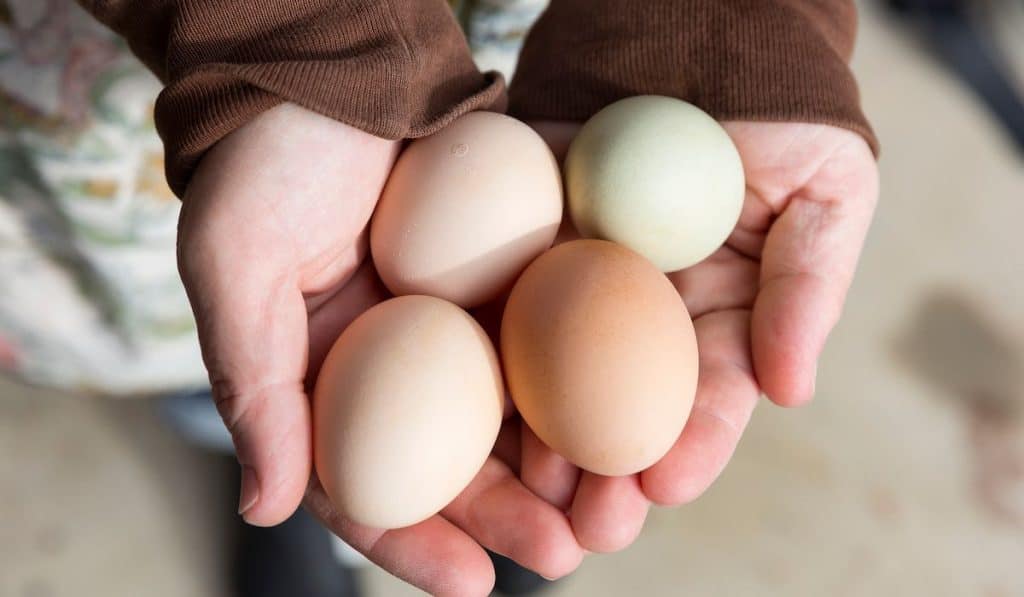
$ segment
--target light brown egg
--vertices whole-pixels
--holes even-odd
[[[443,300],[424,296],[405,296],[382,302],[361,315],[343,332],[327,356],[315,388],[313,406],[315,468],[326,493],[341,514],[366,526],[390,529],[416,524],[441,510],[465,488],[481,468],[495,442],[501,422],[504,392],[499,363],[492,343],[480,326],[460,308]]]
[[[638,472],[657,462],[676,441],[689,415],[696,391],[698,358],[694,328],[687,311],[675,288],[653,264],[633,251],[605,240],[578,240],[556,246],[533,262],[514,286],[504,312],[501,331],[502,356],[511,396],[523,419],[547,445],[581,468],[598,474],[614,476]]]
[[[413,142],[397,160],[371,223],[371,252],[384,284],[396,295],[423,294],[443,298],[467,308],[485,303],[510,287],[529,262],[551,245],[561,220],[563,206],[561,180],[557,163],[544,141],[528,125],[498,113],[476,112],[464,115],[439,133]]]

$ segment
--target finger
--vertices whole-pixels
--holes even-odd
[[[275,525],[287,519],[299,505],[311,468],[310,406],[302,383],[306,359],[306,314],[301,292],[286,285],[274,288],[275,281],[251,277],[225,288],[223,278],[203,276],[191,283],[189,292],[196,316],[204,360],[209,373],[213,397],[218,410],[231,434],[242,471],[239,512],[248,523],[260,526]]]
[[[351,275],[363,250],[358,242],[397,150],[396,142],[380,139],[294,105],[283,104],[265,112],[218,143],[205,155],[188,187],[179,222],[179,267],[197,322],[199,338],[217,406],[233,437],[243,476],[239,510],[250,524],[276,525],[292,514],[302,498],[311,470],[310,406],[304,388],[308,353],[307,306],[303,291],[321,292]]]
[[[745,308],[753,304],[758,292],[759,263],[743,255],[728,247],[722,247],[708,258],[694,266],[667,275],[676,288],[684,302],[692,318],[696,319],[709,312]]]
[[[642,489],[638,475],[618,477],[606,477],[583,471],[572,505],[571,516],[573,530],[581,546],[592,552],[607,553],[619,551],[633,543],[641,531],[649,509],[649,502]]]
[[[864,142],[855,136],[855,142],[839,147],[821,167],[808,184],[792,197],[768,234],[762,257],[761,288],[753,310],[753,359],[758,380],[767,395],[779,405],[790,406],[807,402],[814,394],[817,362],[828,335],[838,320],[870,223],[877,197],[877,176],[872,155]]]
[[[184,241],[179,243],[179,268],[196,320],[198,334],[215,404],[233,439],[237,458],[242,468],[238,511],[248,523],[264,527],[281,523],[293,513],[301,501],[311,468],[310,406],[303,385],[308,347],[305,302],[294,278],[277,273],[287,270],[275,262],[256,263],[248,254],[254,248],[246,242],[224,242],[224,235],[211,233],[201,225],[211,221],[207,211],[213,202],[186,201],[179,226]],[[201,172],[194,188],[204,184]]]
[[[580,477],[580,469],[545,445],[524,422],[521,427],[521,455],[522,461],[520,477],[525,487],[560,511],[568,512],[573,500]]]
[[[489,594],[494,584],[493,566],[484,550],[465,533],[438,515],[411,527],[385,531],[362,526],[345,519],[334,509],[319,483],[314,479],[310,486],[305,502],[306,507],[330,529],[349,545],[390,573],[432,595],[478,597]]]
[[[367,261],[368,247],[368,230],[364,230],[358,237],[352,245],[343,250],[330,266],[317,270],[315,274],[307,276],[301,286],[304,290],[307,311],[311,314],[316,312],[342,290],[363,264]]]
[[[584,554],[577,542],[565,514],[533,494],[521,484],[508,467],[496,459],[490,458],[473,481],[441,514],[489,550],[509,558],[549,579],[560,578],[575,570],[581,562]]]
[[[694,405],[686,425],[676,443],[660,461],[640,474],[643,491],[650,500],[661,505],[677,505],[689,502],[700,496],[720,474],[731,457],[757,403],[760,395],[750,359],[749,311],[735,310],[705,315],[694,322],[700,354],[699,381]]]
[[[195,315],[203,359],[209,374],[214,401],[234,441],[236,455],[242,468],[239,512],[251,525],[276,525],[290,516],[301,502],[311,468],[310,406],[303,388],[307,352],[306,311],[303,297],[294,279],[278,273],[286,269],[274,263],[258,263],[248,257],[252,247],[245,242],[223,242],[223,235],[212,233],[201,225],[211,221],[207,212],[213,202],[186,202],[179,226],[184,242],[179,243],[179,269]],[[204,185],[202,172],[194,188]]]
[[[505,306],[510,292],[504,292],[493,300],[483,305],[471,309],[470,313],[485,331],[496,349],[500,344],[499,338],[501,321]],[[511,417],[516,411],[506,389],[503,405],[503,420]]]
[[[492,454],[509,467],[513,474],[518,476],[521,468],[521,453],[520,430],[521,420],[517,417],[510,417],[503,421],[502,425],[493,449]]]
[[[352,275],[337,289],[333,290],[324,298],[316,297],[317,306],[309,312],[308,321],[309,351],[306,384],[307,391],[311,391],[324,359],[336,340],[350,323],[369,308],[387,299],[390,295],[379,278],[371,260],[366,259]],[[310,298],[306,299],[309,307]]]

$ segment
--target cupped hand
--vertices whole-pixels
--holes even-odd
[[[493,568],[481,545],[552,578],[567,574],[579,564],[583,554],[564,514],[526,489],[518,480],[518,423],[508,422],[494,453],[468,488],[439,515],[412,527],[388,531],[366,528],[345,519],[334,510],[312,472],[310,391],[325,354],[346,325],[366,309],[388,297],[367,256],[366,226],[401,145],[384,140],[287,103],[268,111],[219,142],[203,159],[187,191],[179,224],[179,269],[195,313],[203,355],[217,407],[232,435],[243,472],[239,510],[251,525],[274,525],[289,517],[302,501],[343,540],[392,573],[435,595],[485,595],[493,583]]]
[[[829,334],[839,317],[878,198],[877,165],[868,145],[859,135],[843,129],[820,124],[729,122],[723,125],[740,152],[746,176],[746,196],[739,222],[724,246],[703,262],[669,276],[693,316],[700,357],[698,390],[691,415],[676,443],[660,461],[640,474],[624,477],[604,477],[579,470],[546,447],[530,430],[523,425],[521,477],[526,487],[570,515],[572,527],[581,545],[590,551],[613,552],[631,544],[641,530],[650,503],[676,506],[696,499],[713,483],[729,461],[762,393],[782,407],[807,403],[814,396],[817,362]],[[576,124],[547,122],[533,124],[561,159],[579,128]]]

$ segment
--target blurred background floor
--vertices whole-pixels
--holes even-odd
[[[1006,597],[1024,595],[1024,311],[1020,303],[1024,296],[1024,162],[981,106],[873,7],[865,7],[856,63],[867,110],[883,141],[882,202],[845,315],[822,361],[815,404],[789,412],[763,403],[722,479],[696,503],[680,509],[653,511],[641,539],[623,554],[590,557],[577,574],[548,593],[553,596],[682,595],[905,595]],[[0,597],[225,596],[226,521],[215,505],[230,504],[232,489],[219,481],[230,474],[194,448],[187,447],[160,424],[150,404],[62,397],[0,380]],[[365,571],[371,595],[393,597],[418,594],[380,571]],[[1018,64],[1024,62],[1024,36],[1007,36]],[[1006,30],[1024,31],[1023,21]]]

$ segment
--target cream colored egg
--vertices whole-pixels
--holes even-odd
[[[440,297],[467,308],[482,304],[508,289],[528,263],[551,245],[562,217],[562,189],[558,164],[544,141],[527,125],[504,115],[487,112],[468,113],[437,134],[413,142],[400,157],[391,174],[371,223],[371,248],[374,261],[385,285],[396,295],[422,294]]]
[[[313,404],[315,468],[326,493],[341,514],[367,526],[390,529],[413,525],[437,513],[462,491],[481,468],[495,442],[501,421],[504,392],[499,363],[492,343],[480,326],[463,310],[444,300],[423,296],[406,296],[385,301],[365,312],[345,330],[327,356],[316,385]]]
[[[677,99],[658,96],[636,96],[611,104],[587,121],[571,145],[566,160],[566,188],[572,221],[583,236],[614,241],[643,254],[665,273],[695,265],[722,245],[737,223],[745,195],[744,170],[736,148],[722,127],[699,108]]]
[[[682,431],[694,400],[698,371],[697,348],[694,329],[685,306],[668,278],[640,255],[617,244],[598,240],[578,240],[556,246],[533,262],[514,286],[504,312],[501,330],[501,352],[510,394],[523,419],[543,442],[580,468],[603,475],[616,476],[640,472],[658,461],[672,446]]]

